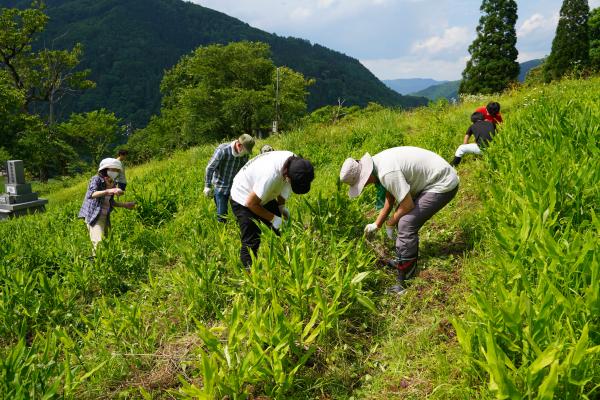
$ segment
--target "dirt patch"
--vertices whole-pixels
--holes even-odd
[[[181,366],[183,362],[190,358],[190,354],[192,350],[202,345],[201,339],[196,335],[187,335],[172,342],[165,344],[152,355],[156,360],[153,367],[148,371],[137,371],[135,375],[118,389],[117,392],[129,387],[141,387],[148,391],[161,390],[177,387],[180,383],[178,379],[179,374],[185,376],[185,372]],[[201,385],[201,382],[192,382],[197,385]],[[187,381],[193,381],[191,378]]]

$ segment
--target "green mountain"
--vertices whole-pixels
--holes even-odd
[[[519,81],[522,82],[524,81],[526,76],[529,71],[530,70],[538,66],[543,63],[544,59],[536,59],[528,61],[527,61],[520,64],[520,72],[518,78]]]
[[[39,43],[56,49],[70,47],[77,42],[83,43],[85,51],[81,66],[92,70],[91,79],[97,83],[97,88],[70,99],[62,105],[62,117],[73,111],[87,111],[104,107],[138,127],[145,125],[151,115],[159,112],[160,100],[159,85],[165,69],[172,67],[181,56],[202,45],[244,40],[267,42],[271,47],[275,65],[284,65],[301,72],[307,77],[315,78],[316,82],[310,89],[308,104],[310,110],[329,104],[337,104],[338,98],[345,99],[345,105],[367,105],[370,101],[389,106],[411,107],[426,104],[426,99],[402,96],[387,87],[356,59],[302,39],[282,37],[259,30],[241,21],[210,9],[179,0],[45,0],[50,21]],[[28,7],[29,0],[3,0],[3,7]]]
[[[422,96],[427,98],[431,100],[436,100],[440,98],[454,99],[458,98],[458,89],[460,84],[460,80],[455,81],[450,81],[439,84],[433,85],[427,88],[417,92],[413,93],[413,95],[418,96]]]

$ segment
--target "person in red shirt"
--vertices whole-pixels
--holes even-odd
[[[503,122],[502,116],[500,112],[500,104],[497,102],[490,102],[486,106],[482,106],[476,109],[475,111],[483,114],[485,121],[493,122],[494,126],[499,123]]]

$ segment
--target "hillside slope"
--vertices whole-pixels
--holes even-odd
[[[383,105],[409,107],[426,104],[426,99],[402,96],[388,88],[357,60],[340,53],[298,38],[285,38],[256,29],[241,21],[210,9],[192,3],[175,0],[46,0],[50,21],[40,43],[54,48],[70,47],[77,42],[83,43],[85,51],[81,66],[92,70],[91,79],[97,82],[97,88],[65,102],[62,108],[63,117],[72,111],[87,111],[104,107],[140,127],[144,126],[151,115],[158,113],[160,102],[159,85],[165,69],[172,67],[181,56],[202,45],[244,40],[267,42],[271,47],[276,65],[285,65],[303,73],[307,77],[316,78],[316,84],[311,87],[308,105],[311,110],[328,104],[337,104],[338,98],[345,99],[345,105],[365,105],[370,102],[377,102]],[[3,8],[17,5],[24,7],[31,3],[27,0],[8,0],[3,2]]]
[[[76,217],[89,176],[36,187],[51,200],[47,213],[0,223],[0,272],[0,375],[7,377],[0,386],[0,398],[17,398],[26,391],[31,397],[116,398],[219,398],[236,396],[281,398],[452,399],[536,396],[542,387],[546,398],[597,398],[600,375],[597,277],[600,272],[599,188],[598,145],[600,78],[515,90],[500,97],[506,121],[486,155],[466,158],[458,170],[461,180],[458,196],[421,230],[421,273],[403,297],[385,294],[394,277],[381,267],[380,256],[393,253],[393,246],[382,233],[371,241],[363,238],[363,226],[374,218],[375,191],[371,188],[353,202],[336,182],[343,159],[400,145],[414,145],[429,149],[449,159],[462,138],[472,110],[490,99],[482,97],[456,106],[438,104],[406,112],[392,110],[366,111],[333,125],[315,124],[267,141],[277,149],[290,149],[314,161],[316,180],[307,196],[290,196],[291,221],[278,238],[266,231],[256,264],[248,274],[238,265],[238,226],[218,224],[213,202],[203,197],[201,175],[215,143],[175,154],[172,158],[128,169],[128,198],[139,202],[137,211],[115,211],[111,237],[100,246],[98,257],[91,264],[88,232]]]

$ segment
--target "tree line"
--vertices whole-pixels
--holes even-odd
[[[516,37],[517,5],[515,0],[483,0],[480,8],[482,15],[476,28],[477,36],[469,48],[470,58],[462,75],[459,93],[468,94],[482,93],[484,94],[499,93],[518,81],[519,67],[517,60]],[[600,7],[590,12],[587,0],[564,0],[561,7],[559,20],[550,54],[542,65],[533,69],[531,73],[538,81],[549,82],[570,74],[586,75],[600,70]]]

